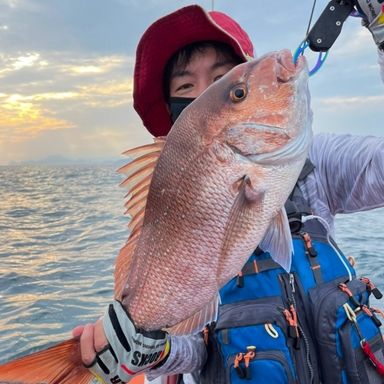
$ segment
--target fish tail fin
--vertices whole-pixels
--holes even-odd
[[[35,384],[39,383],[56,384],[87,384],[91,383],[93,376],[82,364],[80,352],[80,346],[79,339],[71,339],[46,349],[9,362],[0,366],[0,384],[10,384],[14,383],[21,384]]]

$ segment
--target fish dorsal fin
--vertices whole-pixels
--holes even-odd
[[[126,195],[125,198],[126,198],[130,199],[131,197],[132,196],[138,193],[142,190],[142,188],[148,187],[148,186],[150,183],[152,178],[152,174],[150,174],[142,179],[141,181],[134,185]]]
[[[146,154],[148,154],[156,152],[161,151],[164,146],[165,142],[165,138],[163,137],[156,137],[158,138],[154,138],[154,143],[148,144],[130,149],[122,153],[125,157],[126,156],[130,157],[134,159],[141,157]]]
[[[285,209],[282,209],[272,220],[270,225],[262,241],[259,246],[262,250],[270,253],[272,259],[282,266],[288,273],[291,267],[293,248],[292,238],[287,215]]]
[[[142,206],[140,210],[134,215],[128,225],[128,228],[132,231],[136,230],[137,231],[141,226],[144,219],[145,210],[145,206]]]
[[[154,143],[131,149],[123,153],[133,159],[128,164],[120,168],[118,172],[126,175],[128,177],[120,184],[128,188],[126,207],[126,214],[130,215],[131,219],[128,225],[131,232],[126,244],[120,251],[116,260],[115,273],[115,297],[120,299],[126,282],[127,273],[130,267],[132,256],[135,250],[137,242],[140,236],[142,227],[144,220],[145,209],[152,175],[165,142],[165,138],[156,138]]]
[[[127,201],[127,208],[125,212],[126,215],[130,215],[131,217],[135,217],[136,215],[140,213],[145,205],[147,198],[148,191],[147,193],[147,190],[145,196],[144,196],[139,199],[131,199]]]
[[[129,196],[125,204],[125,208],[128,210],[137,204],[143,198],[147,196],[146,194],[148,191],[148,184],[144,184],[141,188],[136,190],[133,193],[132,190]]]
[[[164,329],[170,334],[173,335],[183,335],[194,334],[200,331],[208,324],[217,319],[218,307],[218,296],[217,296],[207,304],[207,305],[190,317],[176,325],[172,327]]]

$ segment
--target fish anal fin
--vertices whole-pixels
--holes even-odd
[[[279,264],[288,272],[290,271],[292,259],[293,247],[292,238],[287,215],[285,209],[281,209],[277,215],[272,219],[271,223],[266,232],[262,241],[259,246],[264,251],[269,252],[273,260]]]
[[[173,335],[183,335],[194,334],[202,330],[205,326],[213,321],[217,319],[218,303],[218,295],[213,299],[207,305],[190,317],[176,325],[172,327],[164,329],[170,334]]]

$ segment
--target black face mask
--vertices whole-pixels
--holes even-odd
[[[174,123],[180,114],[191,102],[195,100],[195,98],[179,97],[170,97],[169,100],[169,105],[171,113],[171,117],[172,123]]]

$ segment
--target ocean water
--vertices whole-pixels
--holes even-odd
[[[89,166],[18,166],[0,167],[0,363],[68,338],[73,327],[96,320],[103,312],[105,306],[113,296],[113,265],[115,257],[128,236],[127,218],[122,215],[125,190],[118,186],[122,178],[115,171],[117,165],[107,165]],[[340,216],[336,223],[337,240],[346,255],[352,255],[357,259],[358,274],[369,276],[384,293],[384,209],[374,211]],[[374,304],[384,309],[384,303],[379,302]]]

